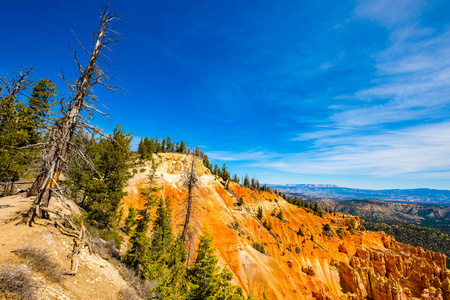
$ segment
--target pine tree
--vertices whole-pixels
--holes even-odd
[[[150,278],[152,273],[149,268],[151,264],[151,250],[150,252],[151,240],[147,235],[149,219],[144,215],[138,222],[138,224],[133,234],[130,239],[130,246],[125,255],[124,261],[132,268],[135,269],[142,278]]]
[[[186,296],[187,292],[187,273],[186,266],[187,256],[187,252],[184,244],[182,243],[180,238],[177,238],[173,243],[170,249],[170,253],[167,255],[167,259],[165,263],[167,267],[165,273],[154,290],[154,292],[158,293],[161,299],[174,300],[182,299]]]
[[[125,230],[129,235],[133,229],[133,227],[137,224],[136,215],[137,210],[135,208],[131,207],[130,206],[127,218],[125,220]]]
[[[152,234],[151,245],[151,252],[152,250],[154,260],[157,261],[168,254],[172,238],[172,234],[170,200],[168,197],[166,200],[160,199],[156,213],[156,216],[153,222]]]
[[[123,190],[130,176],[128,170],[131,156],[130,143],[132,138],[130,134],[126,134],[120,125],[114,129],[114,134],[108,138],[102,138],[96,146],[94,164],[99,173],[94,176],[86,188],[87,200],[88,219],[92,221],[98,226],[104,228],[111,228],[115,227],[119,205],[121,200],[126,194]]]
[[[34,120],[36,117],[25,104],[18,100],[17,97],[19,92],[27,89],[30,84],[29,75],[32,69],[32,67],[24,72],[20,70],[18,76],[14,77],[9,81],[4,77],[0,79],[0,181],[5,182],[5,187],[3,191],[3,195],[7,195],[11,192],[15,182],[25,173],[28,165],[31,161],[33,157],[33,149],[25,148],[31,144],[36,144],[38,139],[37,135],[38,126]],[[8,92],[6,95],[1,92],[4,90]]]
[[[215,248],[212,247],[212,237],[206,233],[198,238],[201,240],[198,247],[196,259],[193,266],[189,271],[189,280],[190,290],[187,299],[196,300],[230,299],[243,300],[242,290],[230,284],[232,277],[231,272],[227,269],[221,270],[217,265],[218,259],[214,254]]]
[[[250,183],[248,175],[246,175],[244,179],[244,186],[248,188],[249,186],[250,188]]]
[[[260,220],[262,220],[263,216],[263,210],[261,206],[259,206],[258,209],[257,214],[257,218]]]
[[[49,129],[49,117],[53,114],[52,109],[56,102],[53,97],[57,97],[56,86],[51,80],[47,79],[41,79],[33,88],[31,95],[27,97],[28,101],[28,112],[30,113],[33,124],[31,125],[30,132],[31,130],[29,143],[32,144],[38,143],[43,137],[43,131]]]
[[[177,147],[177,152],[181,153],[185,153],[186,151],[186,145],[184,141],[182,140],[178,148]]]
[[[159,191],[160,189],[156,184],[157,180],[159,177],[156,173],[157,169],[159,165],[154,159],[153,154],[151,154],[151,167],[149,173],[147,177],[149,182],[149,187],[141,190],[141,193],[147,203],[146,204],[145,214],[147,217],[150,207],[155,205],[157,197],[155,193]]]

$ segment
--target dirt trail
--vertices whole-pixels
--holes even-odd
[[[17,219],[30,208],[33,198],[26,198],[24,193],[7,197],[0,197],[0,225],[7,223],[15,219]]]

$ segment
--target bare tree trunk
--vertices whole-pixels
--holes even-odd
[[[193,199],[193,192],[195,185],[196,187],[197,179],[195,173],[195,156],[192,156],[192,159],[190,168],[187,179],[188,196],[187,203],[187,207],[185,219],[182,233],[181,237],[181,241],[184,243],[186,237],[188,227],[189,228]]]
[[[61,121],[57,121],[57,128],[43,162],[40,173],[30,189],[27,196],[37,195],[33,204],[28,213],[28,225],[31,226],[36,216],[40,216],[40,207],[43,205],[47,207],[48,203],[43,203],[45,192],[56,183],[66,161],[67,154],[72,140],[78,129],[82,128],[86,128],[96,131],[95,127],[88,125],[85,121],[87,119],[80,114],[84,111],[91,119],[94,111],[100,112],[94,108],[93,102],[98,101],[92,91],[92,87],[99,83],[111,91],[115,88],[107,83],[108,77],[97,64],[98,56],[103,54],[103,48],[107,48],[108,44],[116,42],[114,39],[117,35],[109,35],[110,30],[108,28],[109,23],[117,19],[115,14],[107,13],[106,10],[100,15],[101,27],[96,35],[94,48],[92,52],[84,50],[90,54],[89,64],[83,69],[74,51],[73,54],[79,69],[80,75],[75,85],[67,83],[72,90],[74,96],[70,102],[63,106],[62,111],[64,115]],[[89,99],[92,104],[88,104]]]

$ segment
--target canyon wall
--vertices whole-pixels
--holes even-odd
[[[196,163],[199,186],[196,191],[195,214],[197,234],[207,231],[214,237],[213,241],[220,264],[229,268],[234,273],[234,283],[242,287],[247,296],[251,294],[257,299],[338,299],[437,299],[450,300],[450,272],[445,268],[446,256],[396,242],[393,238],[382,233],[369,232],[359,225],[359,217],[340,214],[325,214],[322,218],[289,203],[273,193],[252,190],[231,182],[228,186],[202,165],[199,159]],[[162,197],[170,197],[173,210],[173,224],[176,231],[180,228],[187,191],[182,182],[184,171],[188,163],[187,155],[166,153],[155,156],[158,165],[158,184],[163,189],[159,192]],[[130,180],[127,190],[128,194],[123,200],[125,207],[143,208],[145,203],[139,190],[148,184],[147,176],[150,165],[140,167],[141,171]],[[263,212],[263,219],[257,219],[257,213],[260,206]],[[242,197],[244,204],[238,206],[238,199]],[[282,210],[282,219],[276,216]]]

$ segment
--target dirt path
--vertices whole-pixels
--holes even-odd
[[[19,220],[18,218],[29,209],[33,201],[34,197],[26,198],[25,196],[25,192],[17,195],[5,197],[0,197],[0,225],[4,224],[16,219]]]

